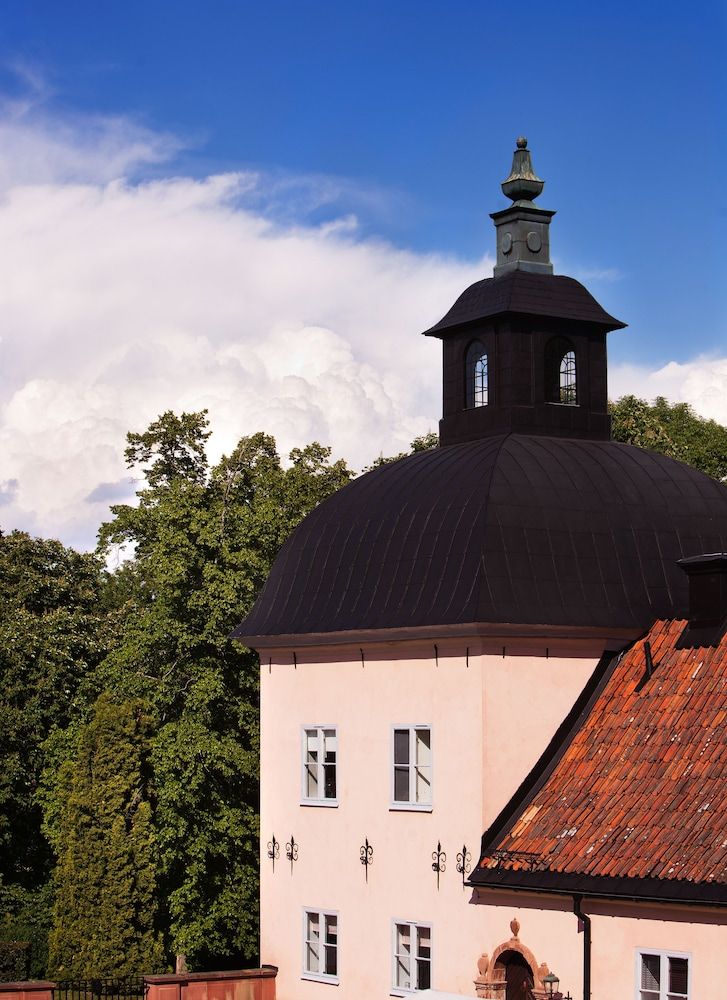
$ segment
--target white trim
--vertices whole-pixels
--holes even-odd
[[[423,993],[415,987],[408,989],[396,985],[396,969],[397,925],[407,925],[410,929],[410,942],[416,940],[416,929],[421,928],[429,929],[430,934],[430,955],[429,959],[430,981],[430,990],[434,979],[433,972],[434,963],[433,934],[433,924],[426,921],[415,921],[398,918],[392,918],[391,927],[391,981],[390,995],[397,997],[408,997],[418,992]],[[412,981],[416,982],[416,970],[417,954],[412,950],[412,964],[411,975]]]
[[[658,956],[660,960],[660,985],[659,996],[654,1000],[666,1000],[670,997],[678,996],[680,1000],[694,1000],[692,990],[692,953],[643,946],[635,948],[634,967],[634,1000],[642,1000],[641,976],[642,966],[642,955]],[[668,962],[669,958],[683,959],[687,960],[687,993],[685,998],[681,995],[670,993],[668,987]]]
[[[399,811],[432,812],[434,804],[433,792],[434,786],[434,747],[433,726],[429,723],[397,723],[391,725],[390,740],[390,784],[389,811]],[[424,802],[397,800],[395,796],[395,734],[397,730],[408,730],[410,743],[409,753],[410,795],[416,783],[411,780],[411,775],[416,773],[415,752],[416,747],[413,734],[418,730],[428,730],[430,739],[430,762],[429,766],[430,786],[430,801]]]
[[[317,807],[334,808],[338,806],[338,769],[340,756],[339,749],[338,727],[334,724],[303,724],[300,728],[300,805]],[[336,741],[335,779],[336,783],[336,796],[331,798],[325,797],[324,752],[324,747],[319,748],[320,759],[318,765],[319,770],[318,785],[320,795],[316,797],[306,796],[306,766],[307,734],[308,730],[316,730],[320,741],[322,732],[326,730],[332,730]]]
[[[340,920],[338,911],[322,909],[308,906],[302,906],[302,931],[301,946],[302,950],[301,979],[334,985],[338,985],[340,981],[340,953],[339,944]],[[337,971],[336,975],[307,970],[307,946],[308,942],[307,931],[307,919],[309,914],[317,915],[322,924],[325,925],[325,917],[336,917],[336,965]],[[321,947],[326,948],[325,942],[322,936],[321,941]]]

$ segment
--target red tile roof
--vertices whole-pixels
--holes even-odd
[[[530,794],[516,796],[484,838],[483,856],[472,883],[508,884],[508,872],[536,872],[518,884],[539,883],[557,889],[559,876],[572,886],[601,880],[648,881],[649,885],[682,883],[680,893],[688,889],[685,882],[711,885],[710,898],[727,903],[727,833],[727,637],[716,647],[676,648],[686,621],[660,621],[615,663],[562,743],[550,751],[550,758]],[[647,639],[651,644],[654,672],[645,682]]]

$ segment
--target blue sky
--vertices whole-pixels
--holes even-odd
[[[210,409],[214,456],[258,428],[275,433],[282,452],[317,437],[360,469],[378,454],[401,451],[415,435],[435,427],[441,409],[438,345],[416,335],[441,317],[465,285],[491,273],[495,234],[488,214],[507,204],[498,186],[508,172],[516,135],[527,135],[537,170],[547,183],[539,205],[556,210],[550,241],[557,271],[578,277],[628,329],[610,336],[610,393],[665,394],[727,424],[727,311],[725,307],[725,11],[722,4],[556,2],[531,7],[490,1],[297,2],[9,0],[0,23],[0,527],[20,527],[89,548],[110,501],[129,498],[135,486],[123,464],[124,435],[167,409]]]
[[[314,2],[90,2],[48,0],[7,5],[0,34],[5,89],[22,86],[11,70],[20,61],[44,73],[59,108],[90,113],[131,115],[155,129],[171,131],[189,143],[174,166],[190,174],[252,167],[292,174],[323,174],[349,180],[372,196],[354,200],[364,230],[406,247],[476,257],[493,243],[487,214],[503,204],[497,184],[505,175],[515,134],[527,134],[537,167],[547,184],[540,204],[557,209],[553,251],[570,272],[619,274],[618,281],[589,283],[630,326],[630,333],[611,340],[613,359],[668,361],[722,348],[725,317],[721,233],[726,221],[724,186],[725,86],[721,63],[726,42],[723,4],[556,2],[527,9],[503,3],[414,0],[358,3]]]

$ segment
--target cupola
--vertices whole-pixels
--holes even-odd
[[[455,444],[505,432],[609,440],[611,419],[608,415],[606,333],[626,326],[606,312],[584,287],[573,278],[553,274],[550,252],[549,227],[555,212],[534,205],[545,184],[535,172],[525,137],[517,139],[511,171],[501,188],[513,204],[491,215],[496,229],[497,257],[493,277],[480,280],[466,289],[439,323],[424,333],[443,340],[443,417],[440,423],[440,444]]]

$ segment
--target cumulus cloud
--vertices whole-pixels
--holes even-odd
[[[380,453],[399,452],[416,435],[436,426],[439,413],[439,345],[417,335],[440,317],[464,286],[487,271],[488,262],[468,263],[403,251],[383,242],[361,238],[350,212],[319,224],[282,218],[280,207],[286,187],[310,200],[347,200],[340,184],[314,178],[297,185],[258,174],[239,173],[199,178],[173,177],[131,181],[127,176],[142,162],[169,155],[165,142],[125,122],[47,124],[42,117],[7,116],[0,124],[0,397],[0,475],[14,485],[3,490],[3,528],[20,527],[89,548],[108,505],[133,493],[123,462],[126,430],[143,430],[161,411],[210,409],[212,458],[233,447],[241,435],[263,429],[275,435],[282,453],[317,438],[359,469]]]
[[[361,235],[356,213],[391,210],[391,196],[336,179],[242,172],[199,178],[160,175],[162,165],[179,148],[176,138],[154,133],[130,120],[46,116],[41,100],[0,105],[0,499],[3,530],[18,527],[88,549],[110,504],[131,498],[135,484],[122,460],[127,430],[142,430],[164,410],[210,410],[212,459],[232,448],[240,436],[262,429],[276,436],[282,454],[317,438],[359,469],[379,454],[403,451],[414,436],[436,428],[441,406],[441,345],[418,334],[437,320],[466,285],[491,272],[491,259],[469,262],[406,251]],[[698,358],[692,365],[672,366],[650,373],[621,367],[612,374],[612,389],[687,398],[700,411],[727,421],[727,363]]]
[[[670,362],[658,368],[650,369],[646,367],[623,364],[612,366],[609,375],[610,396],[615,399],[628,393],[651,401],[657,396],[664,396],[672,402],[687,402],[701,416],[727,425],[727,357],[701,355],[685,363]]]

